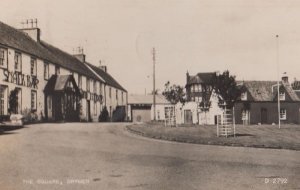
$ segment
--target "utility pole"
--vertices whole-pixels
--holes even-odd
[[[156,55],[156,51],[154,47],[153,47],[152,51],[153,65],[153,117],[154,115],[153,120],[156,121],[156,97],[155,82],[155,69]]]
[[[276,35],[276,54],[277,70],[277,78],[278,76],[277,83],[277,94],[278,100],[277,98],[278,102],[278,125],[279,129],[281,128],[280,113],[280,92],[279,87],[280,89],[279,82],[280,78],[279,73],[279,42],[278,44],[279,38],[278,40],[279,36],[280,35]]]

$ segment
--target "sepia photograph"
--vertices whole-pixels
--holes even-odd
[[[1,0],[0,23],[0,190],[296,190],[300,190],[300,0],[84,0]]]

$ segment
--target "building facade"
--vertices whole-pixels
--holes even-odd
[[[97,121],[100,114],[109,101],[111,107],[110,118],[117,106],[123,106],[125,111],[127,103],[127,91],[123,88],[113,91],[117,87],[104,77],[98,74],[85,63],[85,56],[82,51],[79,55],[71,55],[41,40],[39,28],[28,28],[19,30],[0,22],[0,115],[7,115],[11,113],[17,113],[25,115],[34,115],[35,119],[39,120],[70,121]],[[111,88],[111,97],[106,91]],[[108,73],[105,74],[109,76],[116,82]],[[122,100],[115,100],[119,98]]]
[[[279,83],[279,95],[278,92],[278,88],[277,81],[237,81],[237,85],[243,90],[241,96],[234,105],[234,112],[235,122],[238,124],[277,124],[280,117],[281,123],[298,124],[300,123],[300,113],[299,82],[290,83],[286,74]],[[216,73],[199,73],[194,76],[190,76],[187,72],[187,83],[186,85],[187,101],[184,105],[177,105],[179,112],[177,115],[177,122],[191,124],[216,124],[218,115],[222,116],[224,110],[219,107],[218,102],[218,98],[212,87],[213,78]],[[278,95],[280,102],[280,109],[278,115]]]
[[[176,120],[177,124],[189,124],[212,125],[216,124],[216,116],[222,114],[223,110],[218,107],[218,99],[213,89],[213,79],[217,73],[213,72],[210,72],[208,73],[199,73],[195,75],[189,75],[189,73],[186,74],[186,94],[187,102],[184,104],[179,103],[176,105],[177,111],[176,116]]]
[[[129,95],[128,102],[128,117],[130,121],[135,122],[148,122],[154,120],[154,112],[153,99],[153,95],[149,94],[150,95]],[[175,105],[171,104],[163,95],[156,95],[155,113],[156,121],[164,121],[169,117],[170,111],[175,109]]]
[[[289,82],[287,76],[284,76],[279,84],[279,90],[280,110],[278,116],[278,86],[276,81],[243,81],[238,84],[242,86],[244,90],[239,101],[236,102],[235,107],[235,119],[236,123],[241,124],[277,124],[280,117],[281,123],[296,124],[300,124],[300,99],[297,94]]]

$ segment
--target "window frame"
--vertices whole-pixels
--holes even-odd
[[[90,92],[90,79],[88,78],[86,78],[86,91],[89,92]]]
[[[20,72],[22,72],[22,56],[21,52],[15,51],[14,58],[14,67],[15,71]],[[18,66],[20,67],[16,68],[16,63],[20,64]],[[17,60],[19,61],[21,62],[17,62]],[[17,57],[18,54],[18,59]]]
[[[30,60],[30,72],[31,76],[37,76],[37,59],[33,57],[31,57]]]
[[[280,118],[279,116],[280,120],[286,120],[287,118],[287,110],[284,108],[280,108]]]
[[[284,92],[279,92],[279,99],[280,101],[284,101],[286,97],[286,93]]]
[[[37,91],[35,90],[31,90],[30,103],[31,101],[31,110],[37,110]],[[35,100],[33,100],[33,93],[35,96]],[[33,106],[34,104],[34,108]]]
[[[49,78],[49,63],[48,62],[44,62],[44,80],[48,80]]]
[[[60,75],[60,67],[57,65],[55,65],[55,75]]]
[[[242,101],[246,101],[247,99],[247,92],[242,92],[241,95],[241,99]]]
[[[8,49],[6,48],[0,47],[0,53],[2,50],[3,54],[3,58],[0,58],[0,59],[4,61],[0,62],[1,63],[3,64],[0,64],[0,68],[6,68],[7,70],[8,66]],[[2,55],[1,52],[0,55]]]
[[[78,74],[78,88],[81,89],[82,89],[82,75]]]

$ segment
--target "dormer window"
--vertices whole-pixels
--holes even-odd
[[[279,99],[281,100],[285,100],[285,92],[280,92],[279,95]]]
[[[246,101],[247,99],[247,92],[242,92],[241,95],[241,100]]]

